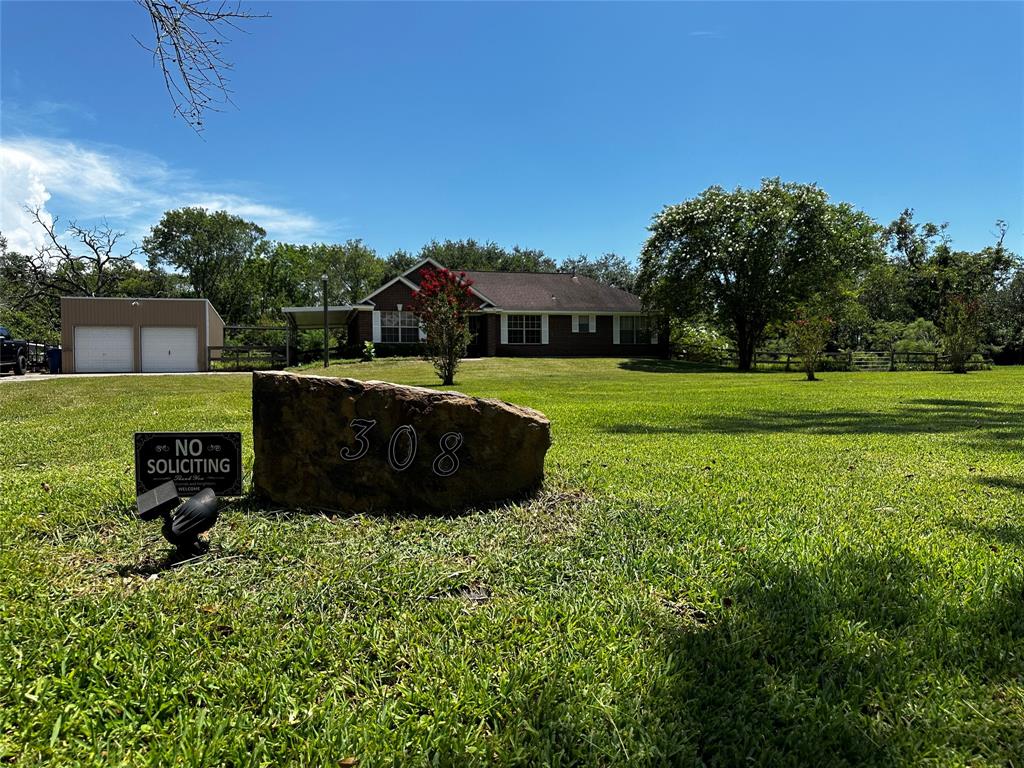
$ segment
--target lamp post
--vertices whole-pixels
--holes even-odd
[[[329,364],[328,326],[328,308],[327,287],[328,277],[325,272],[321,277],[322,283],[323,315],[323,357],[324,367],[327,368]]]

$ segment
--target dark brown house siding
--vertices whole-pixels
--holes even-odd
[[[364,342],[372,340],[372,313],[368,311],[359,311],[349,323],[348,328],[348,344],[361,347]]]
[[[399,303],[403,305],[403,309],[407,309],[411,299],[412,289],[404,283],[399,282],[368,298],[378,311],[396,311]],[[470,300],[475,309],[482,304],[474,295]]]
[[[670,353],[666,332],[661,330],[658,344],[613,344],[613,316],[597,314],[596,333],[572,333],[572,315],[548,315],[548,344],[524,345],[500,343],[500,315],[496,313],[484,313],[485,352],[486,356],[523,357],[663,357]],[[359,345],[372,338],[372,312],[361,310],[349,327],[352,341]]]
[[[495,314],[485,315],[487,322],[487,339],[486,352],[487,356],[496,356],[500,341],[500,316]]]
[[[495,355],[511,357],[635,357],[666,356],[668,352],[667,338],[663,340],[665,334],[659,333],[659,344],[613,344],[613,316],[597,314],[596,333],[572,333],[572,315],[548,315],[548,344],[519,345],[515,344],[500,345],[500,318],[496,336]]]
[[[370,299],[378,311],[397,311],[397,304],[402,304],[404,310],[411,301],[412,290],[405,283],[399,282],[372,296]]]

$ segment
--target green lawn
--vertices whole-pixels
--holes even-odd
[[[798,374],[707,373],[668,363],[589,360],[487,361],[465,363],[457,389],[536,407],[553,421],[546,490],[533,502],[450,518],[326,516],[235,503],[212,531],[210,555],[169,569],[159,527],[133,519],[132,434],[135,430],[236,429],[244,433],[251,467],[249,376],[62,379],[0,386],[0,764],[338,765],[351,756],[362,765],[557,764],[933,764],[1020,765],[1024,762],[1024,369],[971,373],[825,374],[819,383],[802,382]],[[329,373],[431,386],[432,369],[420,361],[333,366]]]

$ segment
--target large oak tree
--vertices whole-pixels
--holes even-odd
[[[788,183],[775,179],[765,179],[757,189],[710,187],[695,198],[663,209],[649,227],[650,235],[642,251],[638,286],[649,307],[682,319],[711,315],[729,330],[738,351],[740,370],[748,370],[753,366],[754,352],[770,324],[788,321],[797,307],[815,296],[829,294],[841,284],[881,258],[878,226],[869,216],[845,203],[831,203],[826,193],[815,185]]]
[[[252,310],[256,261],[267,248],[264,230],[256,224],[223,211],[210,212],[197,206],[167,211],[145,240],[142,247],[149,259],[150,269],[166,266],[181,274],[195,296],[209,299],[228,323],[238,323],[249,317]]]

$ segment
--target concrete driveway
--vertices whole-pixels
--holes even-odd
[[[24,382],[58,380],[71,380],[85,378],[136,377],[167,376],[226,376],[251,375],[251,371],[212,371],[208,372],[162,373],[100,373],[60,374],[56,375],[32,372],[19,376],[12,374],[0,374],[0,384],[7,382]]]

